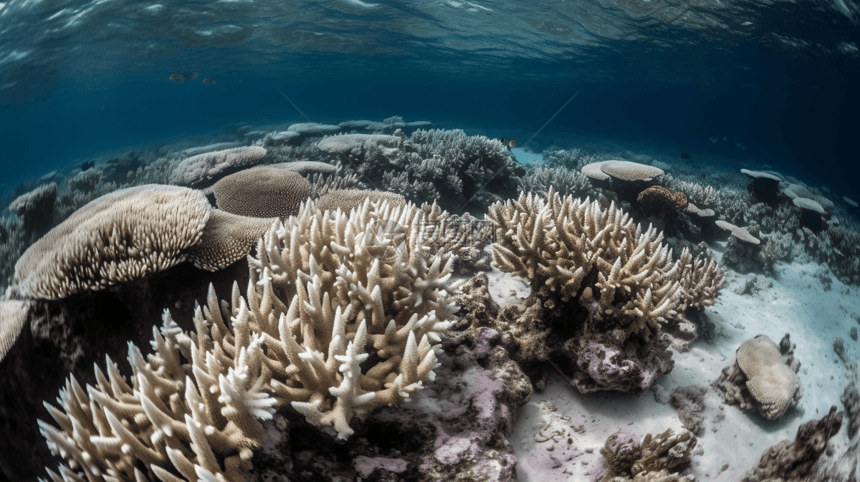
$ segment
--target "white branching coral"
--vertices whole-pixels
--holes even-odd
[[[612,390],[639,394],[651,387],[660,376],[673,369],[668,338],[659,335],[663,324],[682,322],[688,309],[712,305],[722,285],[723,276],[716,262],[695,258],[685,249],[676,260],[670,248],[661,243],[662,233],[651,227],[644,231],[616,206],[561,196],[551,188],[545,196],[523,193],[518,200],[491,205],[488,216],[496,230],[493,261],[501,270],[529,279],[532,288],[528,299],[505,306],[495,321],[500,332],[508,334],[510,354],[522,363],[539,363],[550,359],[563,360],[572,384],[581,392]]]
[[[40,420],[41,431],[52,451],[66,460],[68,465],[60,469],[61,476],[49,471],[53,480],[157,480],[168,481],[197,480],[198,472],[205,471],[218,481],[240,480],[251,468],[252,450],[261,445],[263,428],[258,420],[272,417],[276,399],[260,390],[270,379],[270,372],[263,366],[263,339],[257,334],[250,334],[246,325],[233,322],[234,334],[226,330],[222,317],[231,314],[218,308],[214,292],[210,289],[208,306],[195,314],[196,333],[183,333],[166,311],[161,330],[154,328],[153,353],[144,358],[138,346],[130,344],[128,358],[134,373],[131,384],[120,374],[118,365],[107,357],[105,366],[107,374],[95,366],[97,386],[82,387],[72,375],[57,400],[61,410],[46,402],[45,406],[59,428]]]
[[[634,317],[632,331],[659,330],[659,322],[688,308],[712,305],[722,285],[722,274],[715,262],[701,259],[694,260],[686,248],[677,261],[673,261],[670,248],[662,243],[662,233],[651,227],[644,233],[626,213],[612,205],[605,209],[597,202],[561,196],[551,189],[545,199],[535,194],[522,193],[519,200],[491,205],[488,216],[496,225],[497,237],[493,253],[494,262],[503,270],[531,280],[534,287],[547,286],[551,291],[560,293],[564,300],[577,296],[584,280],[593,270],[596,277],[595,290],[589,286],[581,294],[599,299],[600,312],[611,315],[618,313]]]
[[[409,401],[425,382],[433,380],[440,334],[449,328],[455,309],[450,300],[458,285],[450,282],[451,257],[447,254],[424,256],[425,243],[432,243],[435,231],[424,229],[425,218],[435,210],[368,200],[349,213],[319,210],[312,201],[304,205],[297,216],[275,223],[258,243],[257,258],[249,257],[250,279],[244,298],[235,283],[230,302],[219,301],[211,287],[205,305],[194,313],[195,332],[183,333],[166,312],[161,330],[154,330],[153,353],[145,358],[136,346],[129,345],[129,360],[134,372],[131,385],[120,375],[116,364],[107,359],[107,376],[96,366],[97,387],[82,388],[72,376],[58,399],[61,409],[46,405],[58,427],[39,422],[50,448],[67,461],[58,474],[51,472],[53,480],[160,480],[165,482],[206,480],[223,481],[242,480],[251,468],[252,451],[262,443],[263,429],[259,420],[270,418],[276,407],[289,403],[315,426],[330,426],[344,439],[353,433],[349,423],[354,416],[364,416],[375,408]]]
[[[457,288],[450,282],[452,258],[446,253],[428,257],[422,251],[439,234],[425,227],[430,211],[408,205],[367,201],[349,213],[319,210],[312,202],[305,205],[298,215],[272,227],[258,244],[257,258],[249,258],[254,292],[248,292],[252,310],[267,338],[269,368],[284,375],[271,384],[275,394],[283,403],[289,403],[316,425],[332,425],[342,439],[353,433],[347,424],[353,415],[361,416],[378,407],[404,402],[428,380],[433,380],[439,333],[449,328],[455,308],[448,298]],[[367,350],[372,350],[379,361],[362,374],[357,365],[369,357]]]

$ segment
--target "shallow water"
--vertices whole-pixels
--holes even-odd
[[[540,1],[235,1],[167,3],[15,1],[0,2],[0,202],[0,328],[0,480],[60,479],[61,466],[95,480],[118,479],[175,480],[414,480],[633,480],[632,464],[613,466],[613,442],[673,431],[679,460],[658,454],[673,480],[763,480],[788,466],[753,473],[764,453],[836,407],[842,424],[820,424],[829,431],[800,476],[835,482],[860,476],[860,439],[849,430],[860,409],[857,331],[860,327],[860,215],[856,142],[860,62],[860,7],[850,0],[803,2]],[[744,342],[764,334],[777,345],[790,334],[767,381],[790,407],[770,421],[760,399],[744,411],[717,385]],[[675,263],[688,249],[705,264],[664,270],[670,279],[685,268],[701,274],[711,259],[725,281],[715,294],[698,285],[637,284],[636,262],[627,281],[609,281],[612,265],[660,233],[662,245],[645,258]],[[550,188],[573,204],[588,197],[588,220],[618,208],[652,238],[614,231],[624,248],[586,245],[601,236],[542,214]],[[586,178],[583,166],[612,159],[633,162],[652,173],[643,180]],[[337,242],[311,232],[339,216],[316,206],[359,207],[367,195],[372,201]],[[537,196],[507,207],[528,229],[500,229],[492,222],[522,191]],[[187,384],[220,395],[206,400],[209,419],[185,405]],[[553,287],[582,264],[581,252],[593,259],[573,289]],[[652,317],[645,301],[669,293],[671,310]],[[108,355],[126,382],[98,383]],[[271,318],[256,308],[240,316],[240,304],[274,299]],[[573,231],[586,244],[565,252],[558,230]],[[191,439],[195,422],[213,447],[211,456]],[[371,320],[367,346],[353,346],[363,319]],[[220,360],[192,359],[189,339]],[[439,320],[437,329],[407,323],[412,314]],[[334,312],[351,306],[339,339]],[[416,366],[428,355],[437,362],[432,376]],[[387,195],[343,194],[341,188],[388,191]],[[212,331],[215,349],[195,337],[200,328]],[[817,202],[820,214],[798,206],[795,196]],[[748,230],[735,236],[718,226],[717,219]],[[654,318],[653,335],[629,328]],[[705,306],[680,305],[679,299],[701,295]],[[131,344],[152,357],[135,365]],[[433,201],[445,212],[445,222],[428,214]],[[211,318],[219,301],[224,309],[223,326]],[[287,357],[290,334],[303,354]],[[167,447],[180,451],[190,465],[172,460]],[[325,376],[311,383],[303,362]],[[142,381],[146,363],[161,381]],[[60,413],[67,413],[85,428],[73,429]],[[151,406],[173,421],[168,431]],[[279,165],[264,178],[254,168]],[[304,313],[281,328],[277,319]],[[131,435],[107,422],[115,416]],[[694,215],[689,203],[713,215]],[[460,237],[437,238],[457,228]]]

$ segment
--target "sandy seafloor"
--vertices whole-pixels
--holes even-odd
[[[727,269],[725,286],[717,303],[705,313],[716,325],[716,335],[712,343],[699,338],[688,353],[673,352],[675,369],[657,381],[669,391],[681,386],[708,385],[719,377],[722,368],[733,363],[735,350],[744,341],[759,334],[766,334],[777,343],[787,332],[796,345],[795,356],[802,363],[799,375],[803,398],[779,420],[769,422],[754,412],[742,412],[737,406],[725,405],[715,391],[709,391],[706,400],[705,431],[692,458],[693,475],[700,481],[737,481],[757,464],[765,450],[785,439],[793,441],[799,424],[827,415],[831,405],[844,410],[839,398],[845,382],[844,369],[833,349],[833,342],[838,337],[843,339],[850,359],[857,361],[858,343],[847,335],[854,322],[851,312],[860,313],[860,288],[841,284],[834,276],[830,292],[811,273],[819,269],[820,265],[795,263],[781,266],[772,287],[752,296],[734,293],[746,277]],[[672,405],[658,403],[651,391],[639,396],[609,393],[581,394],[557,373],[551,376],[545,390],[533,394],[530,400],[520,411],[510,437],[518,463],[518,477],[525,482],[540,482],[593,480],[601,458],[600,451],[608,437],[620,428],[638,435],[663,433],[668,427],[676,432],[684,429]],[[530,289],[522,280],[494,269],[489,275],[491,294],[500,305],[511,296],[525,297]],[[846,422],[834,441],[847,444]],[[715,424],[714,416],[721,411],[726,417]],[[550,436],[552,440],[541,442],[535,441]]]

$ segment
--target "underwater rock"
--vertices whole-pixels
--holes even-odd
[[[834,443],[835,439],[831,439],[826,448],[824,453],[820,455],[818,459],[812,468],[810,479],[816,482],[853,482],[860,481],[860,439],[856,440],[848,447],[843,451],[839,445]]]
[[[582,393],[607,390],[638,394],[647,389],[663,375],[671,372],[674,366],[671,353],[668,349],[669,343],[665,338],[659,337],[652,343],[646,343],[634,339],[622,345],[612,342],[605,337],[599,335],[570,341],[564,346],[566,352],[571,352],[576,362],[576,369],[570,382]]]
[[[254,455],[252,481],[278,480],[284,476],[292,480],[364,480],[396,481],[409,480],[438,481],[461,480],[516,481],[516,460],[506,436],[517,410],[531,397],[531,384],[516,364],[510,360],[499,344],[499,332],[484,328],[472,339],[450,339],[443,342],[435,381],[428,382],[410,403],[394,407],[385,407],[352,424],[355,430],[348,442],[339,440],[304,421],[302,417],[289,410],[279,411],[285,421],[265,421],[266,434],[264,447]]]
[[[843,412],[837,412],[834,405],[828,414],[820,420],[815,420],[804,423],[798,428],[794,443],[784,440],[778,444],[766,450],[756,468],[744,477],[743,482],[790,481],[811,480],[805,478],[810,475],[813,466],[825,450],[829,439],[838,433],[841,427]]]

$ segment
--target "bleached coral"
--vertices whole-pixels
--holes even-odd
[[[634,317],[633,331],[659,330],[658,322],[687,308],[713,305],[722,283],[722,274],[714,261],[701,259],[693,260],[688,250],[682,252],[679,260],[673,262],[670,249],[661,243],[662,234],[651,228],[643,233],[627,214],[611,205],[606,211],[596,202],[564,197],[551,190],[544,201],[536,195],[523,193],[518,200],[491,206],[489,216],[496,225],[497,240],[494,246],[494,261],[502,270],[529,279],[535,292],[544,285],[561,295],[563,300],[586,293],[580,289],[587,275],[596,269],[596,283],[588,287],[589,296],[598,300],[601,311],[610,315],[617,313]]]
[[[579,172],[561,167],[551,168],[545,168],[541,167],[533,170],[526,176],[520,179],[520,189],[524,192],[547,192],[551,186],[558,192],[563,195],[571,195],[579,197],[597,192],[592,189],[587,177]]]
[[[362,415],[380,406],[401,403],[422,387],[422,382],[433,378],[436,345],[440,340],[439,333],[449,327],[455,308],[447,299],[457,286],[449,282],[451,257],[445,253],[428,258],[422,255],[423,246],[430,240],[423,229],[425,211],[412,205],[396,206],[387,201],[374,203],[368,200],[349,214],[339,211],[321,211],[310,202],[297,215],[270,229],[257,246],[257,258],[249,258],[252,282],[258,287],[252,302],[253,311],[264,318],[261,325],[272,340],[281,340],[269,348],[275,356],[270,368],[285,376],[285,382],[272,383],[274,392],[284,403],[291,403],[313,423],[334,426],[343,439],[352,433],[347,424],[353,414]],[[377,363],[359,376],[353,360],[364,360],[365,349],[373,349]],[[349,352],[348,340],[355,346]]]
[[[669,343],[654,334],[667,319],[683,319],[685,311],[713,305],[723,283],[722,272],[713,260],[698,258],[694,260],[688,249],[683,250],[678,260],[673,261],[671,248],[661,243],[662,234],[652,227],[644,232],[627,214],[613,205],[603,209],[600,203],[564,197],[550,189],[545,198],[524,192],[518,200],[491,205],[489,215],[497,232],[493,253],[494,262],[501,270],[529,279],[533,290],[528,300],[505,307],[499,320],[499,330],[513,335],[515,355],[523,362],[545,361],[551,356],[561,356],[571,360],[572,382],[580,391],[613,390],[639,392],[651,386],[659,376],[672,370],[671,354],[666,350]]]
[[[258,420],[268,418],[277,406],[289,403],[315,426],[332,426],[340,439],[351,435],[350,421],[379,407],[407,402],[428,380],[433,380],[440,333],[448,329],[455,308],[447,296],[458,288],[450,281],[450,256],[444,253],[431,257],[422,255],[424,243],[433,239],[423,228],[426,210],[411,205],[395,206],[386,201],[367,202],[350,212],[322,211],[309,201],[296,216],[272,225],[257,245],[257,258],[249,258],[250,279],[244,299],[235,283],[230,302],[219,302],[211,287],[205,306],[194,314],[196,333],[182,333],[166,314],[162,331],[154,331],[153,354],[145,361],[137,347],[129,346],[129,358],[135,373],[131,386],[120,376],[114,363],[107,361],[107,377],[97,368],[98,388],[83,389],[72,376],[59,399],[62,409],[48,408],[60,428],[41,422],[42,431],[53,449],[68,461],[62,474],[81,473],[90,478],[104,474],[121,479],[176,481],[186,479],[241,480],[250,468],[252,450],[261,444],[263,432]],[[360,365],[373,355],[372,364],[363,372]],[[146,466],[153,474],[139,473]]]
[[[166,312],[160,330],[153,328],[153,353],[145,358],[137,346],[130,344],[128,358],[134,374],[131,384],[121,375],[117,364],[106,357],[106,373],[96,365],[97,386],[82,387],[74,376],[70,377],[57,400],[60,408],[44,403],[59,429],[43,420],[38,423],[50,449],[67,462],[60,470],[64,479],[49,471],[54,480],[81,480],[68,474],[75,473],[92,480],[158,480],[167,481],[196,480],[201,471],[208,473],[211,480],[222,481],[241,480],[251,468],[252,450],[261,444],[263,431],[259,419],[271,418],[276,400],[260,390],[271,376],[263,364],[263,337],[249,332],[246,309],[232,320],[233,333],[227,330],[223,320],[233,314],[218,306],[214,291],[210,290],[207,308],[197,310],[194,320],[197,332],[184,333]]]
[[[722,370],[721,376],[713,384],[721,393],[728,404],[737,404],[743,410],[757,409],[762,416],[769,420],[778,419],[801,400],[802,393],[797,374],[800,368],[800,362],[795,359],[791,349],[782,356],[779,346],[765,335],[758,335],[746,341],[738,348],[735,362]]]
[[[362,137],[363,142],[346,144],[336,153],[318,151],[317,157],[327,157],[338,162],[344,171],[360,174],[362,181],[403,195],[412,202],[438,202],[443,209],[458,214],[465,210],[482,211],[493,202],[515,195],[517,190],[517,177],[525,174],[525,169],[517,163],[501,142],[481,136],[467,136],[463,130],[434,130],[416,130],[408,138],[393,137],[392,143],[374,142],[371,135]],[[323,146],[335,139],[358,136],[349,134],[319,141]]]

